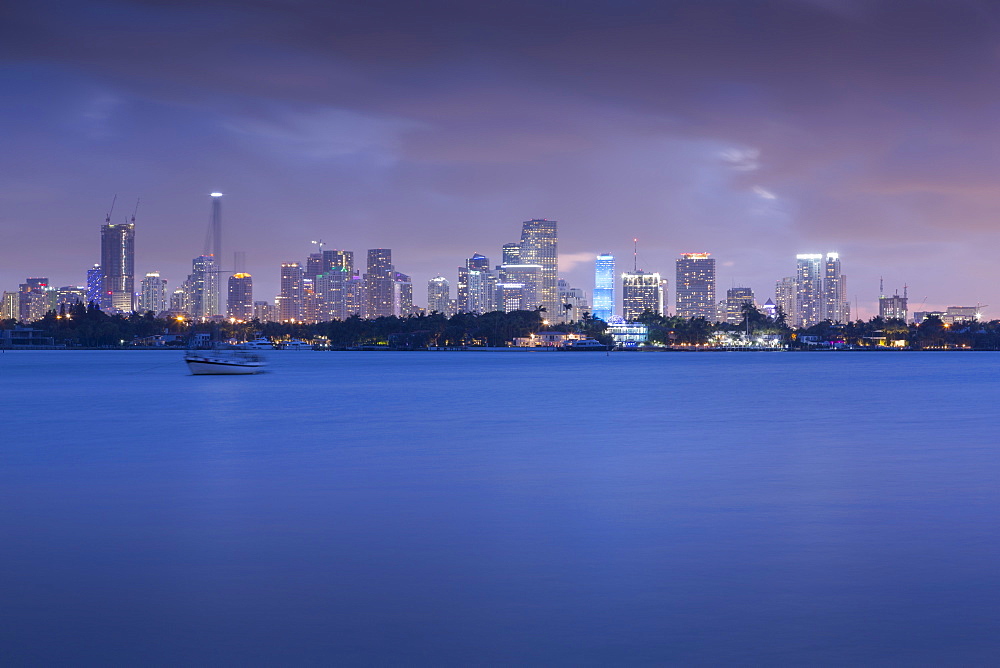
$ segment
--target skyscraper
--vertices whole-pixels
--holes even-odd
[[[103,283],[103,272],[99,264],[95,264],[92,268],[87,270],[87,304],[94,303],[99,305],[102,303]]]
[[[410,276],[398,272],[394,272],[393,279],[393,314],[397,317],[406,317],[413,314],[413,295],[412,282]]]
[[[558,313],[559,308],[557,280],[558,280],[558,246],[557,221],[542,219],[533,219],[523,222],[519,253],[519,265],[541,265],[541,276],[539,298],[540,304],[550,314]]]
[[[323,250],[321,255],[322,261],[314,281],[314,288],[318,304],[318,317],[319,321],[344,320],[352,312],[349,308],[349,297],[348,292],[354,271],[353,252],[344,250]]]
[[[648,311],[658,315],[663,315],[663,283],[660,274],[635,270],[631,272],[622,273],[622,305],[623,317],[626,322],[634,322],[638,320],[639,316]]]
[[[280,287],[280,293],[276,300],[276,306],[278,313],[278,321],[283,322],[297,322],[303,320],[304,294],[303,288],[304,272],[299,262],[287,262],[281,264]]]
[[[515,284],[520,286],[521,294],[518,300],[518,308],[513,310],[533,310],[543,306],[542,298],[544,275],[544,267],[538,264],[521,264],[509,265],[505,264],[500,266],[499,275],[499,283],[505,284],[505,303],[510,303],[510,292]],[[547,313],[557,315],[559,310],[557,293],[556,307],[552,309],[546,309]],[[499,303],[497,308],[502,308]]]
[[[897,289],[895,294],[891,296],[884,295],[880,288],[879,307],[879,317],[884,320],[895,319],[906,321],[908,316],[908,302],[907,287],[904,285],[904,295],[900,296]]]
[[[168,306],[167,289],[167,281],[161,278],[159,272],[148,272],[141,282],[138,311],[144,313],[151,311],[155,314],[167,310]]]
[[[48,291],[49,285],[49,278],[37,277],[29,277],[23,283],[19,285],[18,308],[20,320],[24,322],[30,322],[42,319],[50,308]]]
[[[252,278],[250,274],[241,272],[228,277],[228,300],[227,313],[230,318],[245,321],[253,320],[254,312]]]
[[[850,321],[850,312],[846,289],[846,277],[842,274],[839,254],[831,252],[826,254],[824,265],[823,288],[823,309],[822,318],[835,323],[843,323]]]
[[[100,305],[103,310],[126,313],[134,310],[134,215],[131,223],[113,224],[107,222],[101,228],[101,248],[102,292]]]
[[[445,277],[438,275],[428,281],[427,290],[427,311],[440,313],[446,315],[450,315],[450,285]]]
[[[213,314],[213,305],[218,304],[218,298],[215,294],[216,261],[213,255],[202,255],[192,260],[192,272],[184,283],[185,302],[184,311],[196,319],[209,319]]]
[[[205,249],[205,254],[215,259],[205,280],[211,285],[205,293],[205,299],[203,303],[204,317],[220,316],[225,313],[225,296],[223,292],[222,273],[222,222],[221,203],[222,193],[215,192],[211,194],[211,218],[209,234],[209,247]]]
[[[472,257],[466,260],[465,266],[458,268],[458,278],[456,300],[456,312],[481,313],[493,310],[492,286],[496,281],[487,281],[486,276],[490,274],[489,261],[487,257],[476,252]],[[488,289],[490,294],[486,296],[481,294]],[[476,288],[470,289],[470,284],[474,284]]]
[[[725,311],[725,322],[732,324],[740,324],[743,320],[743,306],[747,304],[753,305],[755,301],[753,289],[745,287],[734,287],[728,289],[727,292]]]
[[[595,285],[593,297],[593,316],[607,322],[615,313],[615,257],[608,252],[597,256],[595,264]]]
[[[19,296],[18,293],[6,292],[2,292],[2,302],[0,302],[0,320],[20,320]]]
[[[796,327],[809,327],[821,321],[823,317],[823,279],[822,254],[800,254],[795,257],[797,261],[796,278],[796,303],[793,322],[789,323]]]
[[[794,322],[795,311],[796,277],[784,277],[776,283],[775,292],[775,310],[785,317],[786,323],[790,325]]]
[[[682,253],[680,258],[676,260],[676,315],[686,318],[701,317],[712,321],[716,314],[716,264],[715,259],[709,257],[711,253]]]
[[[364,285],[366,302],[365,317],[371,319],[379,317],[386,317],[394,315],[394,296],[395,270],[391,258],[391,249],[368,249],[367,262],[367,268],[364,278]]]
[[[560,313],[555,317],[555,321],[564,323],[577,320],[582,316],[585,311],[589,311],[590,307],[587,298],[586,292],[582,289],[573,287],[564,279],[559,279],[557,286],[559,291]]]

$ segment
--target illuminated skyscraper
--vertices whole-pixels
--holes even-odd
[[[26,278],[25,283],[19,285],[18,306],[20,320],[24,322],[30,322],[42,319],[50,308],[50,303],[48,291],[49,287],[49,282],[47,278],[37,277]]]
[[[322,321],[343,320],[350,314],[348,293],[354,270],[353,252],[344,250],[324,250],[321,255],[322,261],[318,268],[320,272],[314,278],[314,288],[318,305],[318,319]]]
[[[899,296],[898,291],[892,296],[886,296],[883,292],[882,287],[880,282],[879,311],[879,317],[884,320],[895,319],[906,321],[908,316],[908,303],[907,286],[904,286],[904,296]]]
[[[727,290],[727,295],[725,303],[725,322],[732,324],[740,324],[743,320],[743,306],[747,304],[754,305],[755,301],[753,289],[744,287],[734,287]]]
[[[298,262],[287,262],[281,264],[280,289],[280,294],[276,299],[276,306],[278,313],[279,322],[294,322],[302,321],[303,317],[304,298],[303,283],[304,277],[302,268]]]
[[[597,256],[595,264],[595,287],[593,297],[593,316],[607,322],[615,313],[615,257],[608,252]]]
[[[185,297],[184,311],[196,319],[207,319],[212,316],[212,304],[218,304],[218,297],[214,294],[215,286],[216,264],[214,256],[208,255],[202,255],[192,260],[192,272],[188,277],[183,286]]]
[[[822,254],[800,254],[795,257],[797,261],[796,278],[796,302],[794,319],[789,323],[796,327],[809,327],[821,321],[823,313],[823,279]]]
[[[822,319],[837,323],[844,323],[850,321],[850,311],[846,288],[846,277],[842,274],[839,254],[831,252],[826,254],[824,265],[822,293],[823,306]]]
[[[623,317],[626,322],[636,322],[644,312],[649,311],[657,315],[662,315],[664,300],[663,282],[659,273],[649,273],[639,270],[622,273],[622,305]]]
[[[544,274],[544,267],[538,264],[524,264],[508,265],[500,266],[499,275],[499,282],[507,286],[504,297],[505,303],[510,303],[510,292],[513,285],[520,285],[521,295],[518,301],[518,310],[533,310],[543,306],[542,297]],[[546,309],[547,313],[558,314],[558,295],[555,309]],[[505,309],[498,300],[497,309]]]
[[[0,320],[20,320],[19,297],[18,293],[7,292],[5,291],[2,296],[2,302],[0,302]]]
[[[541,265],[540,291],[538,297],[541,305],[550,314],[556,314],[559,308],[557,281],[558,277],[558,244],[557,221],[542,219],[534,219],[523,222],[521,240],[519,246],[519,265]]]
[[[413,297],[412,282],[410,276],[398,272],[394,272],[393,279],[393,314],[397,317],[406,317],[413,314],[414,309],[413,304]]]
[[[446,278],[439,275],[429,280],[427,287],[427,311],[440,313],[446,315],[450,315],[450,286]]]
[[[209,243],[204,255],[214,257],[214,261],[205,280],[209,285],[205,292],[203,305],[204,317],[221,316],[226,312],[222,278],[222,224],[221,203],[222,193],[215,192],[211,194],[211,219],[209,233]]]
[[[708,320],[714,320],[716,313],[716,274],[715,259],[709,257],[711,253],[682,253],[680,258],[676,260],[676,315],[686,318],[702,317]]]
[[[102,289],[100,305],[103,310],[126,313],[134,310],[134,215],[131,223],[117,224],[106,223],[101,230],[101,251]]]
[[[167,281],[161,278],[159,272],[151,272],[146,274],[141,283],[138,310],[141,314],[151,311],[155,314],[167,310],[168,306],[167,289]]]
[[[364,285],[366,300],[365,317],[369,319],[394,315],[394,296],[395,270],[392,264],[390,249],[368,249],[367,268],[364,278]]]
[[[254,315],[254,308],[252,282],[251,274],[241,272],[231,275],[228,280],[228,300],[227,313],[229,317],[244,321],[250,321]]]
[[[795,315],[796,277],[785,277],[776,283],[775,294],[775,310],[783,315],[788,325],[793,323]]]
[[[270,322],[273,318],[272,313],[272,305],[267,301],[254,301],[254,319],[262,323]]]
[[[95,264],[92,268],[87,271],[87,304],[94,303],[99,305],[102,303],[103,281],[103,272],[99,264]]]

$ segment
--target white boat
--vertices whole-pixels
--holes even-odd
[[[246,342],[238,346],[242,349],[247,350],[269,350],[273,349],[273,345],[271,341],[264,337],[258,337],[250,341]]]
[[[261,373],[267,365],[266,361],[261,355],[241,350],[196,350],[186,351],[184,359],[193,375],[245,375]]]
[[[562,347],[561,350],[568,351],[608,351],[608,346],[594,339],[585,339],[581,340],[576,340],[568,342],[568,344]]]
[[[312,345],[296,338],[280,344],[281,349],[288,350],[312,350]]]

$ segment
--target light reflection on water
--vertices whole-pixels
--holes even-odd
[[[669,354],[271,352],[272,373],[250,377],[191,377],[176,352],[0,352],[0,388],[4,415],[0,457],[0,578],[3,590],[2,651],[12,663],[451,664],[503,662],[542,664],[901,663],[989,662],[1000,650],[997,558],[1000,554],[996,392],[1000,355],[991,353]]]

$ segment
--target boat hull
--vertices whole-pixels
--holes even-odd
[[[237,356],[195,355],[190,354],[185,357],[185,361],[192,375],[248,375],[260,373],[265,370],[266,362],[259,356],[245,353]]]

